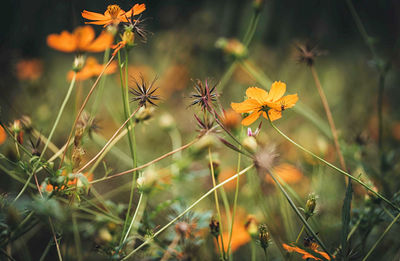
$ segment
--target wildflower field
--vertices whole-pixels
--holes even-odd
[[[5,1],[0,54],[0,260],[78,260],[252,260],[400,260],[399,220],[400,216],[400,73],[400,3],[395,0],[376,1],[258,0],[193,1],[175,0],[153,1],[31,1]]]

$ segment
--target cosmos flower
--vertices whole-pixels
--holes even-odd
[[[113,37],[111,34],[104,31],[95,39],[95,34],[94,29],[90,26],[82,26],[76,28],[72,33],[66,32],[68,31],[63,31],[59,34],[52,34],[47,37],[47,42],[48,46],[59,51],[66,52],[76,52],[80,53],[85,52],[101,52],[111,47],[113,41]]]
[[[308,259],[319,260],[324,260],[321,258],[317,256],[319,255],[328,260],[331,260],[328,254],[322,251],[317,250],[318,246],[319,245],[315,243],[314,242],[310,248],[310,252],[307,251],[299,247],[293,245],[293,246],[285,244],[282,244],[283,248],[287,250],[289,252],[295,252],[303,255],[302,258],[302,259],[306,260]],[[314,255],[310,253],[311,251],[316,253],[318,255]]]
[[[243,125],[247,126],[251,124],[258,119],[261,114],[262,114],[264,118],[268,119],[268,116],[271,121],[277,120],[282,117],[282,111],[292,107],[296,104],[298,98],[297,94],[282,96],[286,91],[286,84],[279,81],[275,81],[271,87],[270,92],[257,87],[249,87],[246,91],[247,99],[241,103],[231,103],[232,109],[238,113],[247,113],[251,114],[241,121]]]
[[[88,20],[93,20],[89,22],[84,22],[87,24],[91,24],[102,25],[105,27],[111,24],[116,25],[122,22],[128,23],[130,18],[137,15],[141,13],[146,10],[145,4],[135,4],[132,9],[127,12],[123,10],[117,5],[109,5],[106,10],[103,14],[87,11],[86,10],[82,11],[82,17]]]

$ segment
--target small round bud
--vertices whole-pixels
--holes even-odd
[[[159,120],[159,124],[162,130],[168,131],[172,130],[175,125],[175,121],[173,117],[169,114],[168,113],[164,113],[160,118]]]
[[[243,58],[247,57],[248,52],[246,47],[238,40],[237,39],[233,39],[219,38],[216,43],[216,47],[222,49],[225,53],[234,57],[238,59],[243,59]]]
[[[256,139],[252,136],[248,137],[247,137],[243,140],[242,144],[245,149],[253,153],[255,153],[257,151],[258,145]]]
[[[85,60],[86,60],[84,55],[78,54],[75,58],[73,62],[72,70],[76,72],[78,72],[83,68],[85,64]]]
[[[247,218],[247,222],[245,223],[245,227],[248,232],[249,233],[251,237],[257,237],[258,231],[257,221],[255,217],[256,216],[250,215]]]
[[[310,193],[308,197],[305,208],[305,215],[307,219],[315,214],[316,203],[316,199],[319,197],[313,193]]]

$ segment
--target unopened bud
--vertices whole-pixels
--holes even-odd
[[[85,63],[85,56],[80,54],[79,54],[76,56],[75,57],[72,68],[73,71],[78,72],[84,67]]]
[[[258,229],[257,222],[256,218],[252,215],[250,215],[247,217],[247,221],[245,225],[246,230],[247,230],[251,237],[256,237],[258,233]]]
[[[242,144],[245,149],[253,153],[255,153],[257,150],[258,145],[256,139],[252,136],[248,137],[247,137],[243,140]]]
[[[261,247],[265,250],[267,248],[268,248],[270,237],[267,227],[265,224],[261,224],[259,227],[259,239]]]
[[[216,47],[222,49],[225,53],[234,57],[238,59],[241,59],[246,57],[248,52],[247,53],[247,48],[238,40],[237,39],[233,39],[219,38],[216,43]]]
[[[217,220],[213,217],[212,217],[209,225],[210,229],[210,233],[215,237],[218,238],[220,234],[220,225],[218,220]]]
[[[166,113],[162,115],[159,120],[159,124],[161,128],[162,129],[166,131],[170,131],[175,125],[175,121],[173,117],[169,114]]]
[[[127,27],[124,32],[122,36],[121,35],[122,41],[124,41],[126,44],[126,46],[131,47],[134,45],[134,38],[135,40],[134,34],[131,28]]]
[[[155,110],[153,106],[150,106],[146,107],[142,106],[138,111],[135,116],[136,123],[137,122],[144,122],[152,118],[153,115]]]
[[[308,197],[305,208],[305,215],[307,219],[315,214],[316,203],[316,199],[319,197],[313,193],[310,193]]]

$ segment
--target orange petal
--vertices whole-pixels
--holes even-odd
[[[3,144],[6,139],[7,136],[5,131],[3,127],[0,125],[0,145]]]
[[[94,39],[95,38],[95,34],[94,29],[90,26],[83,26],[81,27],[77,27],[73,32],[76,37],[78,46],[78,50],[85,51],[87,47],[88,46],[89,46]]]
[[[321,259],[316,257],[312,255],[306,251],[298,247],[293,247],[286,244],[282,244],[283,247],[289,252],[296,252],[303,255],[302,258],[302,259],[306,259],[310,258],[316,260],[321,260]]]
[[[262,112],[260,111],[256,111],[258,112],[254,112],[248,116],[244,119],[243,119],[241,123],[243,124],[241,125],[247,126],[251,124],[257,120],[261,114]]]
[[[291,108],[295,105],[298,100],[298,95],[296,94],[292,94],[294,95],[288,95],[281,98],[278,102],[282,104],[286,110],[286,108]]]
[[[112,22],[112,20],[110,19],[108,20],[95,21],[89,22],[85,22],[85,24],[91,24],[100,25],[104,25],[106,26]]]
[[[281,98],[286,91],[286,84],[282,82],[278,81],[275,81],[272,85],[268,96],[268,100],[273,102]]]
[[[85,50],[91,52],[101,52],[107,49],[108,48],[110,48],[113,42],[113,37],[111,34],[104,31],[90,44],[91,45],[86,46]]]
[[[90,20],[108,20],[111,18],[109,17],[108,17],[102,14],[88,11],[84,10],[83,10],[81,14],[83,18]]]
[[[246,113],[257,110],[260,108],[260,105],[258,101],[254,99],[248,99],[240,103],[233,103],[232,101],[231,105],[232,109],[238,113]]]
[[[262,104],[267,100],[268,96],[268,92],[260,88],[256,87],[249,87],[246,91],[246,95],[248,98],[257,100],[260,104]]]
[[[133,11],[133,16],[137,15],[141,13],[146,10],[145,4],[135,4],[132,9]]]
[[[77,48],[77,41],[75,36],[70,33],[66,31],[64,31],[60,33],[62,34],[52,34],[47,37],[47,45],[50,47],[59,51],[66,52],[74,52]]]
[[[268,112],[268,116],[267,116],[266,112],[263,112],[263,117],[267,119],[268,119],[268,117],[269,115],[269,117],[271,121],[274,121],[281,118],[282,117],[282,113],[279,111],[272,109],[271,108]]]

